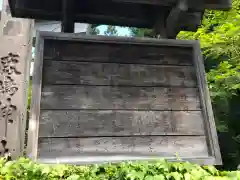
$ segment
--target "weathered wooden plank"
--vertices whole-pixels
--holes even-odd
[[[200,43],[198,41],[195,45],[194,52],[194,61],[196,68],[197,75],[199,88],[199,91],[201,102],[200,101],[203,111],[203,117],[206,121],[205,125],[205,129],[207,136],[207,141],[209,148],[209,154],[214,157],[215,157],[215,164],[218,165],[222,165],[222,160],[221,155],[216,128],[213,111],[212,110],[212,106],[207,83],[205,73],[206,75],[205,71],[203,59],[201,53],[200,47]]]
[[[204,128],[202,115],[201,111],[192,111],[188,112],[182,111],[177,112],[173,111],[126,111],[121,110],[116,111],[112,110],[106,110],[100,111],[96,110],[92,111],[85,110],[77,111],[54,111],[42,110],[40,120],[40,124],[39,137],[68,137],[91,136],[119,136],[142,135],[204,135]]]
[[[50,86],[45,85],[42,89],[41,109],[123,109],[127,109],[134,110],[132,109],[163,110],[200,110],[200,106],[198,90],[195,88],[173,88],[151,87],[126,87],[94,86],[71,86],[67,85],[61,86],[57,85],[53,86],[49,85]]]
[[[157,158],[170,157],[175,157],[177,152],[180,157],[204,157],[208,156],[208,152],[205,137],[206,136],[148,136],[146,137],[110,137],[88,138],[39,138],[38,153],[38,158],[42,159],[47,158],[55,158],[62,157],[66,158],[71,157],[80,158],[84,161],[85,158],[89,158],[89,161],[100,158],[105,158],[112,160],[117,157],[127,159],[131,157],[135,157],[154,156]]]
[[[27,141],[28,139],[27,146],[27,156],[32,158],[36,161],[37,155],[38,141],[38,136],[39,120],[41,109],[40,110],[41,100],[42,81],[43,57],[44,41],[42,38],[39,31],[38,33],[37,31],[36,50],[36,56],[34,66],[33,76],[32,83],[32,90],[31,107],[28,130],[28,136]]]
[[[102,85],[123,85],[146,86],[163,86],[161,85],[172,86],[195,87],[197,81],[194,67],[182,66],[165,66],[130,64],[95,63],[83,62],[77,62],[55,61],[45,61],[44,64],[44,69],[43,78],[44,84],[79,84]]]
[[[103,43],[96,43],[76,42],[62,41],[58,42],[51,40],[47,40],[45,44],[45,48],[44,52],[45,60],[54,59],[60,60],[77,61],[105,62],[112,62],[131,63],[146,64],[150,64],[181,65],[193,65],[192,56],[192,48],[187,48],[155,46],[148,46],[128,44],[117,44],[111,43],[107,44]]]

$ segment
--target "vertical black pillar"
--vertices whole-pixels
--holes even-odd
[[[67,33],[74,33],[74,8],[75,10],[74,5],[74,0],[62,0],[62,20],[61,31]]]

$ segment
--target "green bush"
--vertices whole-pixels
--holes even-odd
[[[164,160],[161,160],[154,163],[140,162],[126,162],[118,164],[106,164],[86,166],[55,165],[50,165],[38,164],[31,161],[27,159],[22,158],[18,160],[6,162],[4,159],[0,159],[0,180],[65,180],[63,179],[70,180],[184,180],[182,179],[191,180],[236,180],[240,179],[240,172],[236,171],[230,172],[218,171],[215,167],[211,166],[207,166],[201,167],[195,164],[192,164],[187,162],[183,163],[179,162],[168,162]]]

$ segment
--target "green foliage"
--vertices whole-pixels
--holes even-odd
[[[197,32],[180,32],[177,39],[192,40],[199,40],[201,45],[202,50],[204,57],[204,61],[207,74],[208,85],[212,101],[215,118],[220,139],[220,144],[225,168],[235,168],[240,161],[240,123],[239,119],[240,115],[239,111],[240,103],[240,0],[233,0],[233,8],[229,11],[206,11],[203,18],[202,25]],[[132,28],[130,28],[131,35],[138,37],[153,37],[147,35],[152,34],[151,30]]]
[[[118,34],[116,27],[116,26],[109,25],[108,24],[107,29],[108,30],[104,31],[104,35],[109,36],[117,36]]]
[[[100,32],[98,28],[99,25],[97,24],[93,24],[88,26],[88,30],[89,34],[93,35],[97,35],[101,33]]]
[[[233,8],[230,12],[216,11],[208,11],[206,12],[202,23],[202,27],[198,29],[197,33],[181,32],[178,36],[178,38],[183,39],[196,39],[200,40],[202,49],[207,61],[215,60],[217,66],[211,69],[207,76],[212,97],[217,98],[221,97],[224,98],[228,98],[236,95],[237,90],[240,90],[240,30],[240,0],[233,0]]]
[[[224,172],[218,171],[214,166],[207,166],[201,167],[197,165],[188,163],[188,162],[183,163],[179,162],[169,162],[162,160],[153,163],[143,162],[126,162],[118,164],[106,164],[86,166],[53,165],[49,165],[39,164],[33,162],[27,159],[22,158],[18,160],[6,162],[4,159],[0,159],[0,179],[3,180],[71,180],[236,180],[240,179],[240,172],[236,171],[231,172],[223,171]]]
[[[154,32],[152,31],[154,30],[149,29],[145,29],[133,28],[129,28],[130,34],[130,36],[139,37],[144,37],[153,38],[157,38]]]
[[[240,97],[240,0],[233,0],[233,6],[232,10],[228,12],[218,11],[206,11],[203,20],[202,25],[196,33],[185,32],[181,32],[178,36],[179,39],[185,39],[200,40],[201,47],[205,58],[205,62],[207,73],[208,86],[209,88],[215,114],[217,128],[219,132],[228,132],[229,140],[223,139],[221,146],[225,168],[230,167],[236,167],[235,160],[239,163],[240,157],[240,144],[239,140],[240,132],[239,112],[238,114],[240,103],[239,99]],[[226,147],[229,143],[234,144],[231,148],[227,149]]]
[[[28,100],[27,109],[27,113],[29,113],[30,109],[31,102],[32,92],[32,80],[29,81],[28,95]]]
[[[178,34],[178,39],[192,40],[200,40],[201,45],[203,53],[207,61],[215,61],[216,67],[211,67],[211,71],[209,72],[207,76],[212,97],[215,98],[223,97],[224,98],[228,98],[236,95],[236,91],[240,89],[240,70],[239,72],[240,64],[239,66],[240,60],[240,0],[233,0],[233,6],[232,10],[227,12],[223,11],[206,11],[202,22],[202,26],[198,30],[197,32],[182,32]],[[129,28],[131,36],[140,37],[155,37],[153,31],[149,29]]]

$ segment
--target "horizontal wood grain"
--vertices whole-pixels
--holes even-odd
[[[33,99],[32,113],[30,126],[32,132],[28,138],[33,142],[27,155],[35,160],[43,162],[65,163],[69,162],[76,163],[88,163],[117,160],[132,160],[154,158],[176,159],[176,152],[182,159],[192,160],[201,164],[220,164],[220,156],[214,129],[214,119],[209,119],[213,109],[206,107],[206,99],[210,96],[201,92],[207,86],[202,82],[204,69],[200,51],[200,47],[195,45],[196,41],[165,40],[151,39],[91,36],[85,36],[62,33],[41,32],[40,38],[44,46],[39,46],[37,51],[40,56],[38,63],[43,62],[43,68],[37,68],[43,75],[35,74],[37,80],[33,85],[37,90]],[[177,67],[177,70],[184,68],[184,73],[188,73],[190,69],[195,68],[194,74],[198,77],[198,86],[181,87],[184,84],[160,84],[164,82],[174,82],[172,81],[163,81],[164,70],[158,69],[159,66],[164,67]],[[127,73],[131,74],[133,67],[141,67],[137,71],[140,75],[129,76],[132,82],[128,84]],[[93,75],[93,79],[86,79],[86,75]],[[49,81],[44,73],[49,73]],[[178,83],[184,80],[177,78]],[[173,72],[165,69],[167,73]],[[70,76],[75,76],[72,81]],[[69,66],[69,62],[74,64]],[[121,78],[116,76],[121,74]],[[68,71],[65,75],[64,71]],[[152,78],[150,72],[153,73]]]
[[[192,56],[192,48],[187,48],[156,46],[148,46],[128,44],[100,43],[74,42],[64,41],[56,42],[49,39],[45,45],[44,54],[45,60],[49,60],[53,59],[60,60],[76,61],[107,62],[135,63],[152,64],[161,64],[184,65],[193,65]]]
[[[204,135],[203,117],[201,111],[192,111],[188,112],[182,111],[177,112],[163,111],[129,111],[117,110],[119,111],[107,110],[100,111],[96,110],[92,111],[85,110],[77,111],[62,111],[42,110],[41,112],[39,129],[39,137],[68,137],[91,136],[119,136],[142,135]]]
[[[197,83],[194,67],[184,66],[171,66],[149,65],[132,64],[100,63],[78,62],[54,61],[45,61],[44,64],[44,69],[43,78],[44,84],[79,84],[102,85],[118,85],[151,86],[156,86],[163,85],[172,86],[195,87]]]
[[[127,109],[131,110],[135,109],[160,110],[200,110],[200,106],[198,90],[195,88],[173,88],[151,87],[121,87],[99,86],[71,86],[66,85],[62,86],[56,85],[55,86],[49,85],[45,85],[42,89],[41,109],[122,109],[126,110]]]
[[[176,152],[181,157],[205,157],[208,155],[208,151],[206,143],[206,140],[204,136],[162,136],[148,136],[146,137],[110,137],[88,138],[39,138],[38,151],[38,158],[49,158],[66,157],[87,158],[85,157],[92,158],[111,157],[113,158],[118,156],[122,157],[131,156],[129,157],[140,156],[142,157],[147,156],[156,156],[156,158],[171,157],[176,157]]]

